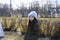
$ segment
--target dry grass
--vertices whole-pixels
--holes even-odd
[[[6,31],[5,36],[2,40],[23,40],[23,36],[21,36],[17,34],[15,33],[17,32],[7,32]]]
[[[4,29],[7,29],[14,30],[22,32],[26,32],[28,21],[28,19],[27,18],[23,18],[11,17],[5,17],[4,19],[4,17],[0,19],[2,23]],[[45,35],[50,36],[51,36],[55,34],[56,32],[57,31],[58,31],[60,27],[59,28],[60,24],[59,26],[60,22],[60,20],[59,22],[60,18],[38,18],[39,23],[41,32],[39,32]]]

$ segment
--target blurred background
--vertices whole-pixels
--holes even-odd
[[[41,36],[38,36],[42,39],[38,39],[41,40],[60,40],[59,37],[60,39],[60,0],[0,0],[0,21],[2,24],[2,26],[4,30],[6,36],[5,37],[3,40],[9,40],[11,37],[11,40],[23,40],[23,38],[26,32],[28,25],[28,14],[32,11],[36,11],[38,15],[38,19],[40,28],[40,32],[39,35]],[[41,38],[41,37],[42,37],[43,38]],[[55,38],[56,38],[57,39],[55,39]]]
[[[45,18],[56,17],[60,17],[60,1],[59,3],[60,0],[1,0],[0,3],[0,16],[4,17],[8,16],[7,17],[15,16],[22,17],[27,17],[27,15],[30,11],[34,10],[38,13],[38,17]],[[4,11],[4,12],[3,13],[3,11]]]

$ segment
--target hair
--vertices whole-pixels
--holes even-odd
[[[37,19],[34,17],[34,20],[32,21],[29,20],[28,26],[34,26],[35,23],[38,23]]]

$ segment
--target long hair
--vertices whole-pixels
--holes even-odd
[[[30,26],[34,26],[34,24],[38,22],[36,18],[34,16],[34,20],[32,21],[29,20],[28,27]]]

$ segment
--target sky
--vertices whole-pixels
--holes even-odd
[[[22,3],[26,4],[24,5],[28,7],[30,2],[39,1],[39,4],[44,4],[48,1],[46,0],[12,0],[12,7],[15,9],[19,7],[20,7],[21,3]],[[4,4],[8,4],[9,5],[10,4],[10,0],[0,0],[0,3]],[[50,0],[51,2],[51,3],[55,4],[55,2],[56,0]],[[60,0],[57,0],[58,3],[59,4],[60,4]]]

